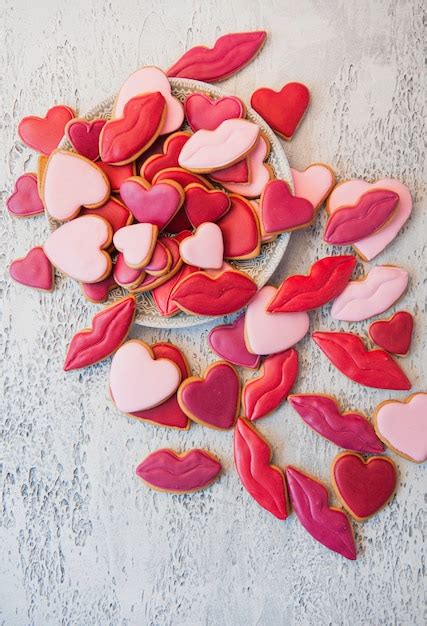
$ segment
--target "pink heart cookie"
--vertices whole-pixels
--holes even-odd
[[[61,221],[70,220],[78,214],[82,206],[95,209],[105,203],[110,194],[110,184],[105,174],[91,161],[77,154],[63,150],[55,150],[50,156],[45,166],[43,180],[43,198],[45,209],[53,218]]]
[[[174,218],[184,201],[184,192],[181,186],[173,180],[165,180],[151,186],[139,177],[132,177],[122,183],[120,187],[120,194],[122,199],[133,215],[138,222],[146,222],[154,224],[161,230]]]
[[[248,350],[253,354],[266,355],[285,351],[303,338],[307,333],[309,326],[309,318],[307,312],[287,313],[267,313],[267,307],[277,292],[276,288],[272,286],[264,286],[257,293],[248,306],[245,317],[245,339]]]
[[[49,260],[45,254],[42,247],[34,247],[29,251],[25,257],[13,261],[10,266],[9,271],[12,278],[17,282],[23,285],[46,291],[52,291],[54,286],[54,279],[53,268]]]
[[[97,161],[99,158],[99,137],[102,129],[107,121],[103,119],[96,119],[89,121],[78,118],[73,118],[67,125],[65,129],[65,133],[70,143],[77,153],[92,161]]]
[[[114,235],[113,242],[116,249],[123,253],[125,262],[129,267],[137,269],[141,268],[148,264],[152,256],[156,242],[158,233],[158,227],[149,223],[140,223],[126,226],[118,230]]]
[[[352,244],[357,253],[365,260],[371,260],[381,252],[397,235],[409,217],[412,211],[412,199],[410,191],[405,185],[398,181],[393,179],[382,179],[372,184],[362,180],[347,180],[337,185],[329,197],[327,203],[327,211],[332,214],[341,207],[355,204],[362,194],[373,189],[385,189],[396,192],[399,196],[399,201],[391,219],[386,225],[376,232]]]
[[[244,315],[240,315],[233,323],[224,325],[217,326],[211,330],[208,337],[208,341],[212,350],[221,358],[235,365],[255,369],[259,366],[260,357],[249,352],[246,347],[244,335]]]
[[[110,272],[112,265],[110,255],[103,249],[109,247],[112,237],[112,229],[108,222],[102,218],[94,215],[86,215],[73,220],[62,225],[50,234],[43,247],[45,254],[55,267],[76,280],[87,283],[99,282],[105,278]]]
[[[181,372],[177,365],[171,360],[164,358],[155,359],[154,354],[147,344],[139,340],[131,340],[122,345],[115,354],[111,363],[110,378],[110,388],[112,399],[119,410],[125,413],[146,410],[158,405],[165,401],[175,393],[181,381]]]
[[[249,153],[247,157],[248,163],[248,167],[250,174],[250,182],[244,183],[233,183],[222,181],[223,185],[228,191],[239,194],[247,198],[255,198],[260,196],[268,181],[273,177],[272,167],[264,163],[269,154],[270,148],[268,140],[261,134],[258,139],[254,147]]]
[[[171,86],[167,77],[162,70],[153,66],[147,66],[139,69],[129,76],[120,89],[113,108],[112,118],[119,118],[123,116],[125,106],[131,99],[140,94],[152,92],[160,92],[166,100],[166,116],[164,124],[161,131],[162,135],[171,133],[182,125],[184,118],[184,108],[180,101],[171,94]]]
[[[217,224],[210,222],[205,222],[198,227],[193,235],[186,238],[180,243],[180,254],[183,260],[188,264],[204,269],[220,269],[223,264],[223,260],[224,248],[222,232],[220,228]]]
[[[181,150],[178,160],[180,167],[196,172],[209,172],[224,168],[242,159],[254,147],[259,135],[259,127],[254,123],[241,119],[231,119],[223,121],[215,130],[199,130],[190,137]]]
[[[298,197],[304,198],[310,202],[316,211],[321,206],[332,190],[336,183],[336,177],[334,171],[328,166],[320,163],[316,163],[311,165],[302,171],[292,168],[291,171],[294,184],[294,195]]]
[[[185,101],[184,107],[186,117],[190,126],[194,132],[201,129],[210,130],[214,130],[224,121],[228,119],[241,118],[245,117],[245,108],[241,100],[234,96],[228,96],[216,99],[211,98],[205,94],[193,93]]]
[[[16,217],[30,217],[44,212],[44,207],[38,192],[38,188],[37,175],[32,173],[25,173],[16,180],[14,191],[6,200],[6,205],[9,212]]]

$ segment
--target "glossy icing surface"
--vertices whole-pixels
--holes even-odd
[[[395,401],[385,401],[377,407],[375,419],[377,432],[386,445],[393,447],[396,452],[417,463],[421,463],[427,460],[427,393],[415,393],[403,402]]]
[[[216,100],[204,94],[194,93],[187,97],[184,104],[187,121],[194,132],[201,129],[210,130],[215,130],[225,119],[242,118],[245,116],[245,108],[241,100],[234,96],[225,96]]]
[[[233,194],[230,197],[230,208],[224,216],[218,220],[218,225],[222,232],[224,244],[224,257],[228,259],[244,259],[259,255],[261,243],[259,224],[256,214],[250,202],[237,195]]]
[[[66,127],[65,132],[72,146],[76,152],[92,161],[95,161],[99,159],[99,138],[101,131],[107,121],[103,119],[96,119],[89,121],[83,119],[75,118],[68,123]]]
[[[379,346],[392,353],[405,356],[408,352],[411,344],[414,320],[412,314],[406,311],[397,311],[389,320],[379,320],[374,322],[370,325],[368,330],[370,338]]]
[[[18,127],[18,133],[22,141],[31,148],[47,156],[57,147],[63,136],[66,124],[74,117],[74,112],[69,107],[61,105],[57,105],[48,110],[45,117],[29,116],[22,119]]]
[[[180,244],[180,253],[183,260],[188,264],[204,269],[221,269],[223,262],[224,246],[222,232],[219,226],[211,222],[206,222],[199,225],[194,234],[184,239]]]
[[[133,215],[136,221],[150,223],[155,225],[161,230],[173,219],[182,204],[183,198],[183,191],[177,184],[166,181],[159,182],[151,187],[143,183],[142,179],[135,177],[123,182],[120,187],[120,194],[122,199]]]
[[[314,206],[308,200],[292,195],[288,185],[284,180],[275,179],[268,182],[264,188],[261,196],[260,205],[261,224],[264,234],[275,234],[304,227],[311,223],[315,216]]]
[[[149,263],[153,252],[158,231],[157,227],[149,223],[141,223],[127,226],[122,228],[115,233],[113,238],[113,242],[116,249],[123,253],[126,264],[132,267],[139,268]]]
[[[201,184],[195,184],[188,186],[185,190],[185,211],[191,224],[196,228],[201,224],[205,222],[216,222],[229,210],[231,203],[230,199],[224,191],[218,189],[212,190],[206,190]]]
[[[251,105],[265,120],[273,129],[286,139],[290,139],[296,130],[309,105],[310,97],[309,91],[306,86],[300,83],[294,82],[283,86],[281,90],[277,92],[268,88],[262,88],[257,90],[252,94],[251,101]]]
[[[294,190],[295,196],[307,199],[314,207],[317,210],[334,187],[336,180],[335,175],[329,167],[320,163],[316,163],[301,171],[291,168],[291,171],[294,184]]]

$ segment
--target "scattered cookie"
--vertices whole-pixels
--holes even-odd
[[[247,350],[244,337],[244,315],[240,315],[233,323],[218,326],[212,329],[208,336],[208,341],[211,348],[219,357],[235,365],[252,369],[256,369],[259,365],[260,360],[260,356],[252,354]]]
[[[123,253],[125,263],[130,267],[134,269],[139,269],[145,267],[149,262],[153,254],[157,239],[158,229],[155,225],[148,223],[139,223],[122,228],[115,233],[113,239],[113,243],[117,250]]]
[[[251,106],[271,127],[271,128],[285,140],[290,140],[294,134],[308,108],[310,99],[310,94],[308,88],[304,85],[297,82],[285,84],[278,93],[270,88],[261,88],[255,91],[251,97]]]
[[[184,190],[179,184],[172,180],[164,180],[151,186],[139,177],[131,177],[122,183],[120,189],[120,194],[122,199],[133,215],[138,222],[155,224],[160,231],[165,228],[174,217],[182,206],[184,199]]]
[[[256,257],[260,254],[261,246],[261,239],[259,222],[255,211],[251,203],[244,198],[236,194],[230,194],[229,198],[230,202],[230,207],[226,214],[221,218],[217,222],[222,232],[224,244],[224,258],[238,260],[242,260]]]
[[[27,253],[25,257],[13,260],[9,268],[9,272],[12,279],[20,284],[45,291],[53,291],[54,285],[54,276],[53,267],[42,247],[38,246],[33,248]]]
[[[391,353],[403,356],[407,355],[411,344],[414,320],[412,314],[406,311],[400,311],[393,314],[390,318],[376,321],[370,324],[368,331],[370,338],[375,344]]]
[[[106,119],[94,119],[89,121],[81,118],[74,118],[68,122],[65,128],[65,135],[76,152],[81,155],[92,161],[96,161],[100,158],[99,151],[99,137],[102,129],[106,123]]]
[[[29,116],[22,119],[18,126],[18,134],[22,141],[29,147],[45,155],[49,155],[58,145],[63,138],[66,125],[75,115],[73,109],[67,106],[61,105],[56,105],[48,110],[44,118],[36,116]]]
[[[189,220],[194,228],[196,228],[206,222],[216,222],[227,213],[231,205],[231,201],[225,192],[219,189],[208,190],[202,185],[192,183],[185,188],[185,211]]]
[[[113,290],[118,287],[118,286],[115,280],[113,271],[111,271],[109,275],[104,279],[97,283],[80,283],[82,291],[84,295],[87,300],[93,303],[103,303],[108,299],[109,293]]]
[[[402,401],[396,400],[388,400],[379,404],[375,410],[374,421],[376,431],[381,440],[398,455],[416,463],[423,463],[427,458],[427,393],[421,392],[410,395]]]
[[[303,198],[292,195],[288,183],[283,180],[277,179],[273,179],[266,184],[262,192],[260,202],[261,229],[263,234],[268,235],[276,235],[284,232],[296,230],[307,227],[315,220],[315,211],[314,207],[310,201]]]
[[[13,193],[6,199],[6,206],[10,214],[16,217],[31,217],[44,212],[44,208],[43,203],[39,195],[38,188],[37,175],[33,173],[25,173],[16,179]]]
[[[210,222],[206,222],[197,227],[195,233],[183,240],[180,244],[180,253],[181,257],[185,263],[204,269],[220,269],[223,264],[223,260],[224,248],[222,232],[218,225]]]
[[[309,166],[304,170],[300,171],[292,167],[291,170],[294,186],[294,196],[305,198],[313,205],[315,211],[317,211],[329,195],[336,183],[336,175],[332,168],[328,165],[320,163],[316,163]]]
[[[224,121],[228,119],[241,118],[245,118],[245,107],[241,100],[234,96],[226,96],[216,99],[211,98],[205,94],[193,93],[186,98],[184,105],[186,118],[193,132],[201,129],[210,130],[214,130]]]

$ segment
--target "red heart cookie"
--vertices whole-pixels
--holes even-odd
[[[106,120],[102,119],[96,119],[89,121],[84,119],[76,118],[71,120],[68,123],[65,129],[65,133],[69,141],[76,152],[93,161],[97,161],[99,158],[99,137],[102,129],[106,123]]]
[[[178,401],[183,411],[193,420],[210,428],[219,429],[228,429],[234,426],[240,408],[240,381],[237,373],[233,367],[224,361],[214,363],[208,367],[202,378],[190,377],[183,381],[178,391]]]
[[[26,256],[12,261],[9,268],[10,276],[17,282],[23,285],[46,291],[52,291],[54,286],[54,276],[53,267],[46,255],[42,247],[38,246],[31,249]]]
[[[171,180],[165,180],[150,187],[142,178],[137,177],[133,177],[121,183],[120,192],[121,197],[137,221],[143,223],[150,223],[155,225],[161,230],[172,220],[180,208],[184,200],[184,191],[180,185]]]
[[[25,173],[18,178],[15,183],[14,192],[7,198],[6,203],[7,208],[11,214],[17,217],[30,217],[44,212],[44,207],[38,191],[37,175],[32,173]]]
[[[168,168],[174,167],[178,167],[178,157],[183,147],[190,137],[190,133],[184,132],[177,132],[168,136],[168,137],[163,144],[163,153],[155,153],[148,157],[143,163],[140,170],[140,176],[150,183],[152,183],[155,175]]]
[[[244,259],[256,257],[260,253],[261,243],[261,239],[258,219],[251,203],[244,198],[236,194],[230,194],[229,198],[231,202],[229,211],[218,221],[218,225],[221,229],[223,235],[224,245],[224,258],[231,259]]]
[[[386,457],[372,456],[365,461],[359,454],[352,452],[343,452],[334,458],[331,468],[331,478],[338,496],[349,513],[358,521],[362,521],[374,515],[387,504],[392,497],[396,489],[397,475],[396,467],[393,461]]]
[[[115,197],[111,196],[109,200],[104,205],[97,209],[91,209],[83,208],[80,213],[81,217],[83,215],[92,214],[103,218],[108,221],[111,226],[114,234],[118,230],[132,223],[133,219],[132,215],[126,206]]]
[[[201,184],[191,184],[185,188],[185,209],[188,219],[195,228],[206,222],[216,222],[229,210],[231,202],[230,199],[224,191],[218,189],[210,190],[206,190]]]
[[[33,116],[29,116],[22,119],[18,127],[18,133],[22,141],[31,148],[45,155],[49,155],[58,145],[64,135],[65,128],[67,124],[75,115],[73,110],[69,107],[62,105],[58,105],[49,109],[44,118]]]
[[[255,91],[251,98],[251,105],[264,119],[273,129],[277,133],[286,140],[290,140],[295,132],[303,117],[308,107],[310,98],[309,91],[306,86],[300,83],[295,82],[286,84],[278,93],[268,88],[262,88]]]
[[[214,189],[213,185],[204,177],[202,175],[190,172],[178,166],[167,168],[156,173],[152,181],[153,185],[166,179],[175,181],[184,188],[193,183],[202,185],[207,189]]]
[[[121,184],[129,178],[134,176],[135,172],[135,163],[133,162],[127,164],[121,165],[111,165],[98,160],[97,166],[102,170],[109,180],[112,192],[119,192]]]
[[[192,93],[186,100],[184,104],[187,121],[194,132],[200,129],[213,130],[217,128],[224,120],[235,118],[243,118],[245,115],[245,107],[239,98],[232,96],[228,96],[216,99],[216,100],[206,95],[197,93]]]
[[[290,231],[306,227],[311,224],[315,217],[315,211],[312,203],[304,198],[293,196],[287,183],[283,180],[275,179],[269,181],[262,192],[260,203],[261,227],[263,234],[268,235],[279,234],[283,232]]]
[[[389,352],[403,356],[408,353],[411,344],[413,328],[413,317],[409,312],[403,311],[398,311],[388,319],[376,321],[370,324],[368,332],[372,341]]]
[[[244,337],[244,315],[242,315],[231,324],[221,325],[216,327],[211,330],[208,337],[208,341],[211,348],[219,357],[230,362],[235,365],[255,369],[259,366],[260,356],[252,354],[247,350]]]

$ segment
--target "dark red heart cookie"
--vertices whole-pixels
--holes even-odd
[[[65,126],[65,133],[72,146],[76,152],[92,161],[97,161],[99,158],[99,137],[102,129],[107,121],[103,119],[96,119],[89,121],[78,118],[74,118]]]
[[[195,229],[204,222],[216,222],[227,213],[230,207],[231,203],[230,199],[224,191],[218,189],[210,190],[205,189],[202,185],[196,184],[191,184],[185,188],[185,211],[190,222]]]
[[[411,344],[414,320],[412,314],[406,311],[399,311],[392,315],[390,318],[376,321],[370,324],[368,333],[374,343],[391,353],[404,356],[408,353]]]

